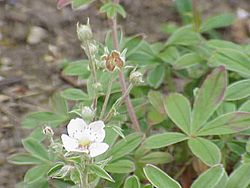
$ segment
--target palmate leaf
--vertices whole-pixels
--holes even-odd
[[[112,173],[130,173],[134,171],[135,170],[135,166],[133,162],[131,160],[125,159],[120,159],[122,160],[118,160],[114,162],[112,162],[110,163],[105,166],[105,170]]]
[[[191,187],[192,188],[215,188],[220,182],[223,177],[225,171],[224,170],[222,165],[217,165],[213,167],[212,167],[200,175],[194,182]]]
[[[111,148],[107,154],[108,156],[112,156],[112,160],[114,160],[122,157],[128,154],[138,147],[140,145],[141,141],[143,135],[139,133],[133,133],[125,137],[125,139],[123,139],[118,142]]]
[[[27,138],[23,140],[22,141],[24,148],[34,156],[40,159],[45,161],[50,159],[49,158],[48,152],[44,146],[38,141],[32,138]]]
[[[218,117],[210,122],[209,122],[202,127],[198,132],[199,137],[200,136],[213,135],[219,135],[236,133],[241,131],[246,130],[250,128],[250,113],[246,112],[234,112],[232,113],[228,113]]]
[[[135,175],[131,176],[129,176],[125,181],[124,187],[122,188],[140,188],[140,185],[138,177]]]
[[[181,188],[180,184],[176,181],[173,179],[167,174],[157,167],[153,165],[146,165],[143,170],[147,178],[151,183],[153,185],[157,188]]]
[[[188,137],[184,134],[176,132],[168,132],[164,133],[155,135],[149,137],[145,140],[144,145],[146,148],[153,149],[165,147],[171,145],[188,139]]]
[[[243,76],[245,77],[249,77],[250,73],[250,59],[246,54],[241,51],[243,50],[233,49],[225,49],[221,48],[221,49],[216,50],[214,54],[212,55],[208,61],[209,65],[214,66],[218,66],[222,65],[226,67],[229,70],[234,71],[239,73]]]
[[[148,99],[149,101],[152,105],[159,113],[164,114],[166,113],[164,105],[164,98],[163,94],[157,91],[151,90],[150,90],[148,94]]]
[[[229,179],[226,188],[247,188],[250,183],[250,177],[249,179],[250,169],[250,163],[245,163],[241,165],[229,176]]]
[[[222,67],[216,68],[210,75],[209,74],[199,90],[195,99],[192,115],[192,119],[191,132],[194,133],[207,121],[222,102],[223,101],[226,88],[227,84],[227,73],[224,67],[220,66]]]
[[[40,164],[44,163],[44,161],[27,153],[16,153],[18,154],[14,154],[8,157],[8,162],[13,164],[20,165],[29,165]]]
[[[194,155],[196,156],[202,161],[209,166],[212,166],[220,163],[221,159],[221,154],[220,150],[214,143],[209,140],[202,138],[199,137],[195,138],[188,140],[188,145]]]
[[[89,168],[98,176],[109,181],[114,182],[113,178],[102,168],[99,166],[95,164],[91,164],[90,166],[89,164]]]
[[[35,182],[41,178],[43,176],[45,176],[50,167],[50,166],[46,164],[44,165],[45,164],[37,166],[36,166],[32,168],[29,169],[26,173],[24,177],[24,181],[25,183],[29,183],[30,184]]]
[[[245,79],[247,80],[242,80],[234,83],[228,86],[226,93],[225,99],[229,101],[239,100],[247,97],[250,96],[250,79]]]
[[[166,97],[166,99],[165,108],[169,117],[181,130],[187,134],[191,133],[190,132],[191,116],[191,106],[188,100],[182,95],[177,93],[173,93]]]

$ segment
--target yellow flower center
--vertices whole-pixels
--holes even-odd
[[[91,143],[92,142],[88,139],[83,139],[79,141],[79,147],[83,148],[88,147]]]

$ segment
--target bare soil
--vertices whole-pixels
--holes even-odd
[[[97,40],[103,41],[105,34],[109,29],[109,24],[104,15],[97,13],[100,3],[94,3],[89,9],[74,12],[68,7],[61,10],[56,10],[56,0],[0,0],[0,188],[13,188],[15,184],[21,180],[27,168],[14,166],[7,163],[7,157],[12,154],[22,150],[21,140],[30,132],[21,128],[21,121],[26,113],[48,108],[48,99],[54,92],[73,84],[60,76],[59,64],[64,59],[76,60],[85,57],[76,36],[76,23],[79,22],[85,23],[89,16]],[[124,20],[119,20],[126,34],[130,35],[138,33],[144,33],[147,37],[147,41],[163,41],[167,39],[167,34],[161,31],[161,25],[170,21],[179,24],[181,21],[171,0],[123,0],[122,3],[127,11],[127,18]],[[227,11],[236,12],[237,8],[242,8],[249,12],[250,10],[250,4],[249,0],[201,0],[201,6],[204,11],[204,16],[211,15]],[[249,40],[250,21],[246,20],[242,25],[241,21],[237,22],[233,27],[220,31],[223,37],[234,41],[243,43]],[[35,45],[27,41],[30,36],[30,31],[35,27],[39,27],[43,37]]]

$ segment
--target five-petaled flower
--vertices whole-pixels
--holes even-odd
[[[71,152],[81,152],[86,153],[91,157],[95,157],[102,154],[108,150],[109,146],[109,145],[103,142],[105,135],[104,125],[103,121],[96,121],[89,124],[85,123],[84,119],[79,118],[75,118],[77,119],[72,119],[69,123],[67,127],[68,135],[64,134],[63,133],[61,137],[63,145],[66,151]]]

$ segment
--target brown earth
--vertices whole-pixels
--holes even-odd
[[[84,56],[76,36],[76,23],[79,22],[85,23],[89,16],[97,40],[103,41],[105,34],[109,30],[109,25],[104,15],[97,13],[100,3],[94,3],[89,9],[74,12],[68,7],[61,10],[56,10],[56,0],[0,0],[0,188],[13,188],[16,183],[22,179],[24,173],[27,168],[14,166],[7,163],[6,157],[18,151],[22,151],[21,140],[29,132],[22,129],[20,123],[23,117],[26,113],[48,108],[47,106],[49,97],[54,92],[68,86],[73,83],[66,81],[59,76],[60,72],[58,66],[62,59],[69,59],[73,60],[81,58]],[[166,40],[167,36],[161,29],[161,25],[171,21],[180,24],[180,19],[171,0],[123,0],[122,3],[127,11],[127,18],[119,21],[126,34],[130,35],[138,33],[144,33],[147,37],[147,41],[162,41]],[[249,12],[250,10],[250,2],[247,0],[202,0],[201,6],[204,11],[205,16],[219,13],[227,11],[236,12],[237,8],[243,8]],[[249,34],[245,29],[245,25],[240,22],[235,22],[235,26],[221,31],[222,37],[239,42],[249,42]],[[39,32],[42,36],[40,40],[35,44],[26,40],[31,36],[30,32],[34,26],[38,28]],[[250,27],[249,19],[247,21],[248,27]]]

